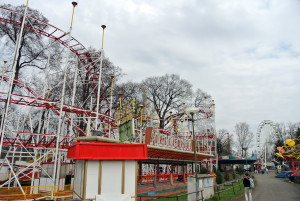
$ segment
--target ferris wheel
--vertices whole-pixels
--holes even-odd
[[[275,141],[278,135],[278,131],[276,127],[272,121],[270,120],[263,120],[259,125],[257,131],[256,138],[257,154],[259,158],[264,158],[266,162],[268,156],[266,155],[270,155],[270,147]],[[262,152],[264,153],[266,154],[262,154]]]

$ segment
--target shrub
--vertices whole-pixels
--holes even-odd
[[[213,173],[216,173],[217,171],[216,166],[213,166]]]
[[[224,177],[225,181],[229,181],[230,179],[229,173],[228,170],[225,170]]]
[[[216,174],[216,180],[217,184],[222,184],[224,179],[223,178],[223,174],[219,171],[217,171]]]

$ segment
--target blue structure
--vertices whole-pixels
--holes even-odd
[[[293,172],[291,171],[283,171],[274,177],[279,178],[288,178],[292,176]]]
[[[251,165],[257,161],[257,157],[255,155],[250,158],[242,159],[235,159],[237,158],[229,159],[218,159],[218,161],[219,165],[224,164],[240,164]]]

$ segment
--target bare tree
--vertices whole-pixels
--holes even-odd
[[[44,69],[44,64],[47,59],[48,50],[47,52],[48,45],[46,45],[46,42],[42,35],[35,32],[29,29],[24,29],[21,39],[20,47],[17,58],[15,58],[16,66],[16,71],[14,76],[15,80],[19,78],[21,68],[32,67],[40,69]],[[4,46],[10,47],[11,54],[17,42],[19,36],[20,30],[20,26],[16,26],[15,23],[6,23],[2,22],[0,25],[0,42],[4,42]],[[9,19],[13,22],[21,22],[24,16],[19,14],[24,12],[25,7],[24,5],[18,6],[13,6],[9,4],[4,4],[0,7],[4,8],[18,11],[19,13],[9,12],[4,9],[0,9],[0,17],[5,19]],[[42,21],[48,23],[48,19],[42,15],[39,11],[29,8],[28,7],[27,15],[39,20],[34,20],[31,18],[26,18],[25,23],[25,27],[37,27],[43,29],[45,25],[39,22]],[[16,88],[14,84],[13,89]]]
[[[160,120],[160,125],[159,123],[160,128],[164,128],[166,124],[165,120],[168,116],[169,112],[172,110],[177,110],[183,107],[184,103],[191,98],[192,92],[192,85],[187,81],[181,78],[177,75],[173,74],[169,75],[167,74],[163,76],[151,77],[145,79],[142,83],[142,89],[146,94],[147,99],[153,106],[156,110],[158,116]]]
[[[277,140],[282,142],[286,139],[287,135],[286,125],[282,122],[283,123],[277,123],[276,122],[275,127],[277,131],[277,133],[275,137],[274,135],[274,139],[278,139]],[[275,136],[275,133],[274,134]]]
[[[194,93],[194,100],[193,98],[194,106],[196,107],[200,107],[204,104],[208,104],[206,103],[211,102],[211,95],[210,95],[206,92],[202,91],[201,89],[197,89]]]
[[[300,123],[294,123],[289,121],[287,124],[287,135],[288,135],[287,137],[292,139],[297,137],[297,134],[296,133],[300,125],[298,124]]]
[[[140,83],[136,83],[131,81],[128,81],[128,82],[117,84],[115,90],[115,96],[118,97],[122,96],[122,100],[125,102],[123,103],[131,101],[132,99],[136,99],[137,101],[137,103],[141,103],[142,105],[141,85]],[[118,103],[118,100],[117,101]]]
[[[240,122],[235,125],[235,132],[237,136],[237,144],[238,152],[244,157],[246,156],[248,148],[249,148],[254,137],[254,135],[249,129],[249,125],[245,122]]]
[[[102,66],[100,94],[100,99],[97,98],[98,81],[100,75],[95,77],[95,79],[91,79],[91,73],[99,73],[100,66],[100,62],[97,62],[92,70],[94,71],[88,71],[79,74],[79,78],[78,79],[76,96],[77,98],[75,104],[83,108],[87,109],[96,110],[97,108],[97,101],[99,101],[99,110],[98,112],[106,114],[110,114],[110,109],[112,109],[111,115],[113,115],[115,110],[118,106],[117,102],[118,98],[117,94],[114,92],[116,87],[116,83],[122,75],[122,71],[119,67],[114,65],[108,58],[104,57],[103,60]],[[80,121],[80,127],[85,130],[87,125],[85,121]],[[113,96],[112,101],[112,108],[108,107],[110,104],[110,98],[111,94]],[[84,115],[82,114],[79,116],[81,117]],[[97,55],[100,56],[100,53]]]
[[[221,129],[218,131],[218,135],[217,139],[220,144],[221,144],[222,148],[222,153],[219,155],[230,155],[232,154],[232,150],[233,142],[232,135],[228,132],[229,131],[225,129]]]

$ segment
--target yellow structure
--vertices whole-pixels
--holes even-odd
[[[277,156],[288,159],[294,159],[299,160],[300,158],[300,135],[298,138],[292,139],[287,139],[286,141],[286,145],[288,146],[277,147],[277,150],[280,150],[279,153],[276,153]]]

